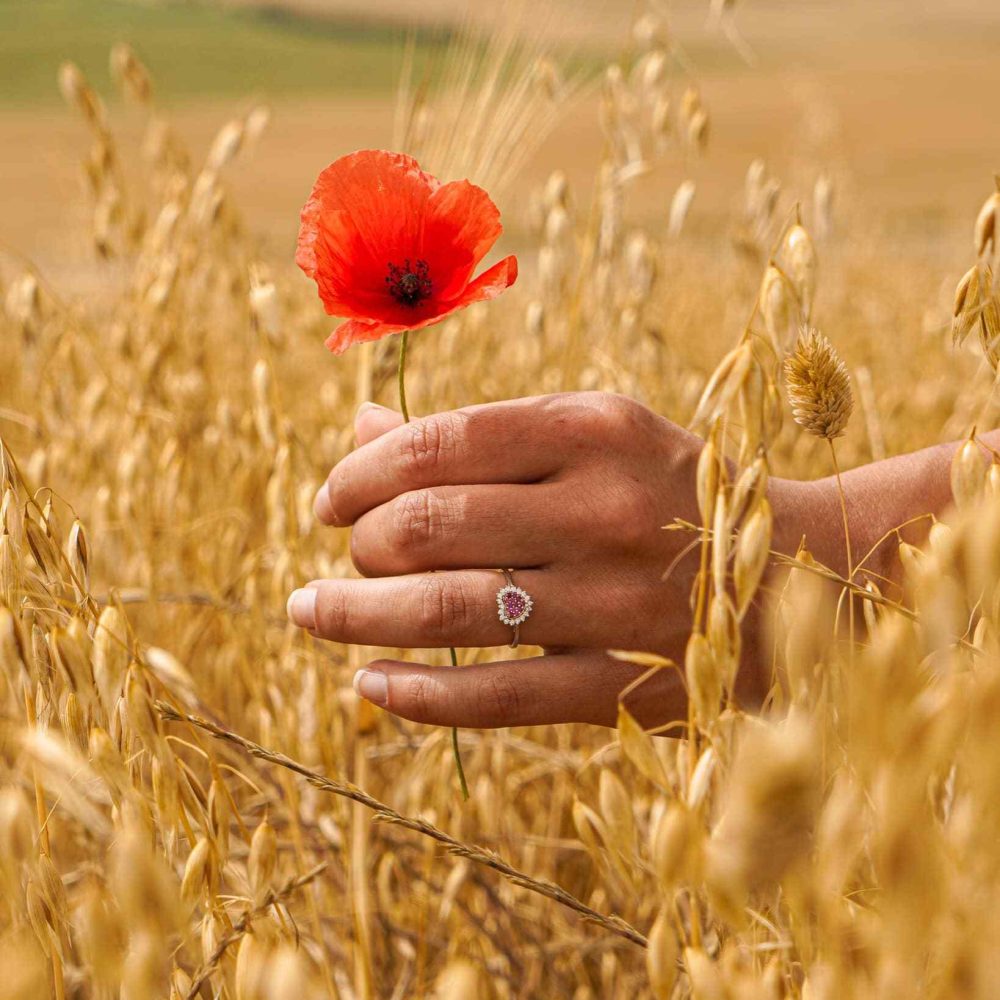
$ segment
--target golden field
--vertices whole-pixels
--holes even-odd
[[[931,7],[916,18],[902,5],[737,6],[730,34],[708,26],[708,4],[622,12],[617,26],[599,4],[592,23],[553,3],[549,30],[522,44],[516,23],[486,43],[460,35],[440,53],[444,73],[471,55],[487,69],[414,102],[385,93],[284,95],[150,100],[146,65],[122,46],[111,57],[119,95],[98,95],[72,65],[58,73],[70,109],[30,101],[0,110],[4,173],[0,194],[0,707],[0,997],[471,998],[640,998],[709,1000],[993,997],[999,971],[996,724],[1000,721],[1000,467],[966,448],[954,479],[961,511],[933,528],[927,551],[900,547],[907,584],[832,574],[801,551],[782,590],[757,594],[773,619],[775,682],[766,712],[747,715],[731,701],[738,620],[768,556],[767,474],[813,478],[831,473],[831,450],[792,420],[779,362],[800,319],[820,327],[848,368],[853,410],[835,454],[845,468],[995,425],[993,337],[1000,335],[991,216],[979,211],[995,189],[999,22],[987,4]],[[412,337],[409,394],[415,413],[535,393],[597,388],[631,395],[712,441],[700,471],[705,525],[685,525],[703,556],[695,634],[682,670],[694,696],[684,739],[649,736],[623,711],[618,732],[578,726],[459,733],[471,798],[458,795],[448,733],[401,722],[357,701],[349,680],[378,651],[318,643],[285,622],[285,597],[305,580],[353,573],[346,534],[317,530],[310,507],[317,484],[353,444],[352,416],[363,399],[394,403],[394,344],[365,345],[333,359],[321,347],[330,323],[291,260],[298,210],[318,169],[343,151],[401,145],[442,176],[471,176],[497,196],[522,276],[510,295]],[[954,318],[955,286],[978,261],[977,282]],[[588,46],[580,69],[564,68],[567,41]],[[844,634],[845,603],[859,612],[857,635]],[[483,98],[491,65],[504,84]],[[686,215],[676,191],[694,183]],[[465,650],[464,663],[497,651]]]

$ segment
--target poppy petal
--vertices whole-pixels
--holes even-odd
[[[348,320],[336,328],[325,341],[325,345],[333,354],[340,354],[355,344],[372,341],[407,330],[412,332],[427,327],[441,320],[461,306],[455,306],[442,313],[403,323],[381,320]]]
[[[498,296],[515,282],[518,274],[517,256],[511,255],[489,269],[468,285],[460,298],[455,300],[440,312],[409,322],[388,322],[371,319],[351,319],[338,326],[325,341],[325,345],[332,353],[339,354],[354,344],[377,340],[385,336],[400,333],[404,330],[414,331],[436,323],[452,313],[477,302],[490,300]]]
[[[476,302],[494,299],[515,283],[518,275],[518,265],[516,256],[511,255],[487,270],[469,284],[457,302],[453,304],[452,309],[462,308]]]
[[[435,295],[443,301],[454,299],[462,293],[476,267],[490,250],[503,231],[499,210],[484,190],[466,180],[443,184],[430,198],[427,207],[428,215],[423,234],[424,256],[437,276]]]
[[[437,179],[423,172],[413,157],[377,150],[364,150],[338,159],[319,175],[310,197],[302,211],[296,258],[302,270],[316,281],[326,312],[360,318],[373,315],[385,298],[386,264],[413,254],[423,244],[423,230],[430,198],[441,186]]]
[[[369,321],[361,319],[351,319],[339,325],[328,337],[325,342],[325,346],[334,354],[341,354],[352,345],[376,340],[393,333],[401,332],[401,328],[375,321]]]

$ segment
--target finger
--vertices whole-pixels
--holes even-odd
[[[363,402],[355,415],[355,436],[359,446],[366,444],[387,432],[403,424],[403,417],[399,412],[379,405],[372,402]]]
[[[600,651],[573,651],[539,657],[459,667],[440,667],[389,660],[377,660],[356,674],[353,684],[358,694],[396,715],[419,723],[472,728],[486,728],[578,722],[615,726],[619,695],[646,669],[613,658]],[[678,671],[665,667],[624,698],[624,704],[646,729],[686,717],[686,695]]]
[[[510,643],[514,629],[498,619],[497,592],[506,584],[501,574],[490,570],[450,571],[377,579],[344,579],[315,581],[290,595],[287,611],[291,620],[319,637],[338,642],[388,647],[431,648],[442,646],[498,646]],[[585,584],[545,570],[523,570],[515,574],[515,583],[530,595],[534,606],[520,628],[520,642],[533,645],[605,647],[609,620],[618,634],[626,634],[632,604],[622,587],[610,587],[615,596],[594,610],[587,609],[593,595]]]
[[[568,535],[567,525],[560,517],[559,532],[552,530],[553,511],[566,510],[558,484],[545,483],[529,485],[452,486],[407,492],[361,516],[351,531],[351,554],[355,565],[364,576],[391,576],[431,570],[472,568],[485,566],[544,567],[565,553]]]
[[[549,436],[538,432],[540,422],[544,423],[543,405],[536,400],[517,400],[451,411],[417,419],[386,432],[355,450],[338,464],[318,492],[314,507],[317,518],[323,523],[344,526],[354,523],[361,514],[406,491],[440,485],[535,482],[551,474],[559,467],[558,450],[551,447]]]

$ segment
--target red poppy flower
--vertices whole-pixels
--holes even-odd
[[[322,171],[302,212],[295,262],[314,280],[327,313],[348,318],[327,338],[326,347],[338,354],[351,345],[426,326],[474,302],[493,299],[513,284],[517,276],[517,260],[511,255],[473,280],[474,270],[502,233],[499,211],[484,190],[464,180],[444,184],[422,170],[411,156],[367,149],[342,157]]]

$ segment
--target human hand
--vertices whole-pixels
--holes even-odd
[[[513,631],[497,618],[496,593],[505,580],[493,567],[510,567],[515,583],[533,597],[534,609],[520,629],[521,642],[543,647],[547,655],[455,668],[389,660],[376,660],[354,678],[358,693],[401,717],[428,724],[485,727],[580,721],[614,725],[619,695],[644,670],[606,655],[608,648],[656,652],[681,662],[691,620],[689,596],[698,557],[684,559],[664,581],[664,572],[692,538],[662,529],[676,517],[699,522],[694,481],[701,440],[626,397],[594,392],[528,398],[440,413],[405,424],[397,412],[369,404],[356,417],[358,448],[335,467],[316,497],[315,511],[323,524],[351,528],[351,555],[364,579],[315,580],[289,598],[290,619],[322,638],[348,643],[414,648],[505,646]],[[663,669],[632,692],[627,707],[647,726],[686,716],[684,687],[676,671]],[[740,691],[750,700],[761,696],[755,670],[741,670]]]

